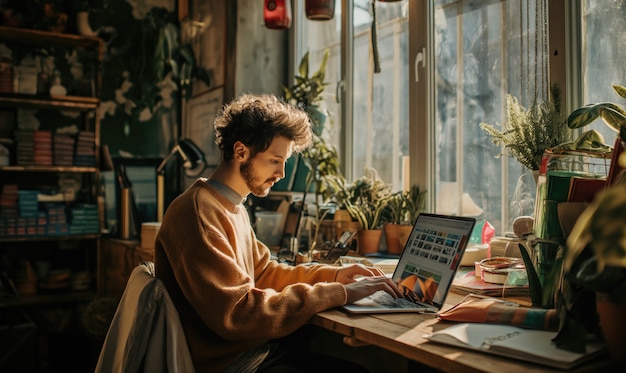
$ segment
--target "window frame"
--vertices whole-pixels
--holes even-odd
[[[410,103],[409,114],[409,153],[410,159],[409,178],[410,185],[419,185],[430,191],[435,191],[436,149],[434,132],[436,100],[432,94],[435,90],[434,66],[435,60],[434,19],[435,5],[432,0],[408,0],[409,68],[408,74]],[[579,0],[565,3],[559,0],[547,0],[549,15],[549,85],[557,84],[561,89],[564,109],[568,112],[581,105],[583,95],[580,48],[581,36],[581,4]],[[353,46],[353,0],[343,0],[336,6],[341,6],[340,57],[340,66],[339,87],[328,87],[335,90],[341,105],[340,147],[339,152],[342,170],[348,180],[354,179],[352,138],[354,134],[352,95],[354,84],[351,67],[354,63]],[[290,74],[292,75],[305,48],[298,40],[302,40],[299,27],[304,19],[304,0],[294,0],[294,22],[295,26],[290,34],[291,53],[290,58]],[[434,210],[436,197],[436,193],[428,193],[426,210]],[[461,187],[459,198],[463,192]]]

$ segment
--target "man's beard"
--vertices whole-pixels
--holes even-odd
[[[249,160],[244,163],[240,165],[240,172],[248,188],[252,194],[259,197],[263,197],[268,195],[270,188],[264,188],[263,185],[268,182],[276,182],[276,179],[268,179],[264,182],[260,184],[256,184],[254,178],[254,169],[250,160]]]

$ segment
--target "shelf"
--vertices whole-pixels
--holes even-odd
[[[100,99],[92,97],[69,96],[49,97],[42,97],[20,94],[0,94],[0,106],[4,107],[37,108],[61,110],[66,110],[85,111],[98,109]]]
[[[93,291],[68,291],[67,293],[63,293],[46,295],[38,295],[20,298],[21,299],[0,299],[0,309],[19,307],[28,307],[44,305],[72,303],[91,300],[96,298],[96,293]]]
[[[7,42],[22,44],[26,44],[34,46],[42,46],[42,40],[49,46],[68,47],[92,47],[97,48],[102,40],[96,37],[91,37],[72,34],[68,34],[45,31],[21,28],[14,27],[0,26],[0,40]]]
[[[81,240],[96,239],[101,236],[98,234],[86,234],[78,235],[80,234],[72,235],[46,235],[12,236],[4,236],[0,237],[0,242],[16,242],[55,241],[66,241]]]
[[[37,222],[0,219],[4,229],[0,238],[0,254],[8,258],[6,272],[13,275],[18,260],[27,261],[42,260],[69,268],[79,268],[93,274],[93,283],[89,289],[80,291],[67,287],[60,289],[38,289],[37,295],[25,297],[0,297],[0,310],[4,308],[35,307],[58,304],[69,304],[96,299],[98,285],[97,264],[100,247],[102,206],[95,203],[98,196],[100,171],[99,165],[100,121],[98,113],[101,102],[99,96],[102,80],[101,72],[104,44],[101,38],[30,29],[0,26],[0,43],[6,44],[9,49],[33,53],[38,49],[48,49],[55,57],[62,61],[65,54],[78,50],[79,58],[89,73],[81,81],[62,82],[68,87],[74,87],[76,82],[81,85],[74,91],[67,91],[73,95],[53,96],[40,89],[40,94],[26,94],[19,91],[0,93],[0,109],[16,113],[12,117],[14,127],[20,128],[20,109],[42,109],[38,112],[47,118],[37,118],[43,125],[42,130],[56,131],[70,124],[77,127],[78,131],[93,132],[94,138],[89,135],[89,147],[93,146],[94,154],[89,153],[84,162],[78,160],[72,165],[74,158],[69,161],[69,151],[64,159],[66,165],[36,165],[24,158],[22,163],[18,157],[14,165],[0,166],[0,188],[13,183],[19,190],[41,190],[40,186],[56,185],[62,174],[76,180],[81,196],[72,201],[57,201],[66,204],[58,209],[49,209],[42,215],[39,206],[44,202],[25,194],[27,214],[22,209],[10,215],[26,215],[15,219],[31,219],[37,202]],[[15,146],[16,154],[21,155],[18,141],[31,142],[20,134],[3,141]],[[41,234],[23,234],[32,231],[35,224]],[[73,220],[70,216],[69,207],[76,214]],[[89,205],[89,209],[80,210],[83,203]],[[62,116],[72,117],[72,121],[64,120]],[[63,184],[59,193],[64,193],[66,188]],[[77,154],[74,148],[71,152],[72,158]],[[8,193],[15,193],[13,185]],[[7,235],[7,233],[20,233],[20,235]],[[50,119],[45,111],[51,111]]]
[[[97,167],[68,166],[37,166],[39,165],[25,166],[12,165],[8,166],[0,166],[0,172],[46,172],[55,173],[59,172],[72,173],[94,173],[98,171]]]

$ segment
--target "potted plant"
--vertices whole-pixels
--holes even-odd
[[[382,226],[385,222],[383,213],[388,201],[392,197],[391,187],[382,180],[375,169],[369,167],[365,169],[365,174],[351,183],[346,183],[344,177],[329,177],[328,180],[335,193],[335,199],[339,205],[346,209],[350,215],[352,219],[358,222],[360,227],[357,233],[358,251],[362,254],[372,253],[378,251],[379,246],[382,233]]]
[[[626,213],[626,154],[623,150],[626,142],[626,112],[616,104],[605,102],[584,106],[572,112],[568,118],[568,127],[573,128],[582,128],[600,117],[607,126],[620,133],[616,140],[606,188],[595,196],[594,200],[579,216],[567,240],[562,269],[562,283],[558,306],[561,323],[556,341],[571,349],[582,348],[584,339],[584,333],[598,325],[612,357],[622,367],[626,367],[626,322],[623,316],[626,312]],[[613,89],[621,97],[626,98],[626,88],[620,85],[613,85]],[[582,295],[591,293],[595,295],[595,302],[581,302]],[[576,344],[567,341],[580,341]],[[589,318],[592,311],[596,312]]]
[[[288,87],[283,87],[286,102],[290,102],[302,108],[308,113],[313,125],[313,131],[318,136],[322,135],[323,129],[328,116],[328,112],[321,105],[323,101],[323,91],[328,84],[325,80],[326,65],[330,54],[330,50],[325,48],[322,60],[317,71],[309,76],[309,52],[307,51],[303,56],[299,64],[298,73],[294,77],[295,83]]]
[[[302,157],[309,170],[305,184],[305,191],[309,191],[312,186],[316,194],[315,202],[319,205],[319,200],[325,192],[326,188],[323,180],[326,175],[339,175],[339,158],[336,150],[332,145],[327,143],[323,136],[324,127],[329,113],[322,107],[324,89],[328,84],[325,80],[325,70],[330,51],[326,48],[323,58],[317,71],[310,76],[309,71],[309,52],[306,52],[299,63],[298,72],[294,77],[294,84],[288,87],[283,87],[285,100],[290,103],[299,107],[306,111],[311,121],[313,130],[313,144],[302,152]]]
[[[621,128],[626,126],[626,111],[616,104],[608,102],[599,103],[586,105],[572,112],[567,119],[567,124],[569,128],[576,129],[584,127],[599,118],[611,129],[619,133]],[[626,87],[616,84],[612,86],[613,90],[622,98],[626,98]]]
[[[567,247],[563,264],[563,274],[572,287],[578,287],[578,292],[570,291],[569,295],[576,294],[589,290],[595,293],[595,308],[597,312],[598,324],[612,356],[622,367],[626,367],[626,321],[623,317],[626,313],[626,213],[626,184],[622,181],[599,193],[594,201],[581,215],[567,241]],[[571,335],[579,330],[585,331],[588,327],[588,319],[577,317],[582,314],[578,308],[582,305],[575,303],[575,297],[566,297],[560,306],[561,323],[563,339],[572,339]],[[626,167],[626,160],[622,157],[622,163]]]
[[[553,85],[551,100],[540,103],[533,103],[528,109],[521,105],[513,95],[507,95],[506,113],[507,120],[500,131],[496,126],[486,123],[481,123],[480,127],[491,136],[491,140],[495,145],[504,146],[504,150],[496,156],[511,156],[526,168],[532,171],[538,171],[545,151],[570,140],[571,133],[565,125],[567,119],[561,112],[560,108],[559,89]]]
[[[382,226],[387,246],[387,251],[391,254],[397,254],[401,253],[411,233],[412,225],[415,221],[419,213],[424,210],[426,199],[426,191],[421,189],[418,185],[414,185],[407,191],[402,191],[392,194],[388,199],[384,210],[386,223]]]
[[[320,205],[331,199],[334,190],[331,188],[327,179],[330,176],[336,177],[341,175],[338,152],[335,147],[325,141],[323,137],[314,135],[312,145],[303,151],[302,155],[305,163],[309,169],[306,182],[306,190],[313,189],[316,195],[315,200],[316,205]]]

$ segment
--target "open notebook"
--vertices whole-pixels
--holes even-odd
[[[475,218],[421,213],[414,224],[412,231],[399,260],[392,277],[399,287],[406,294],[406,299],[396,299],[387,293],[380,291],[368,297],[342,307],[346,311],[353,313],[429,312],[436,312],[440,310],[449,291],[475,223]]]

